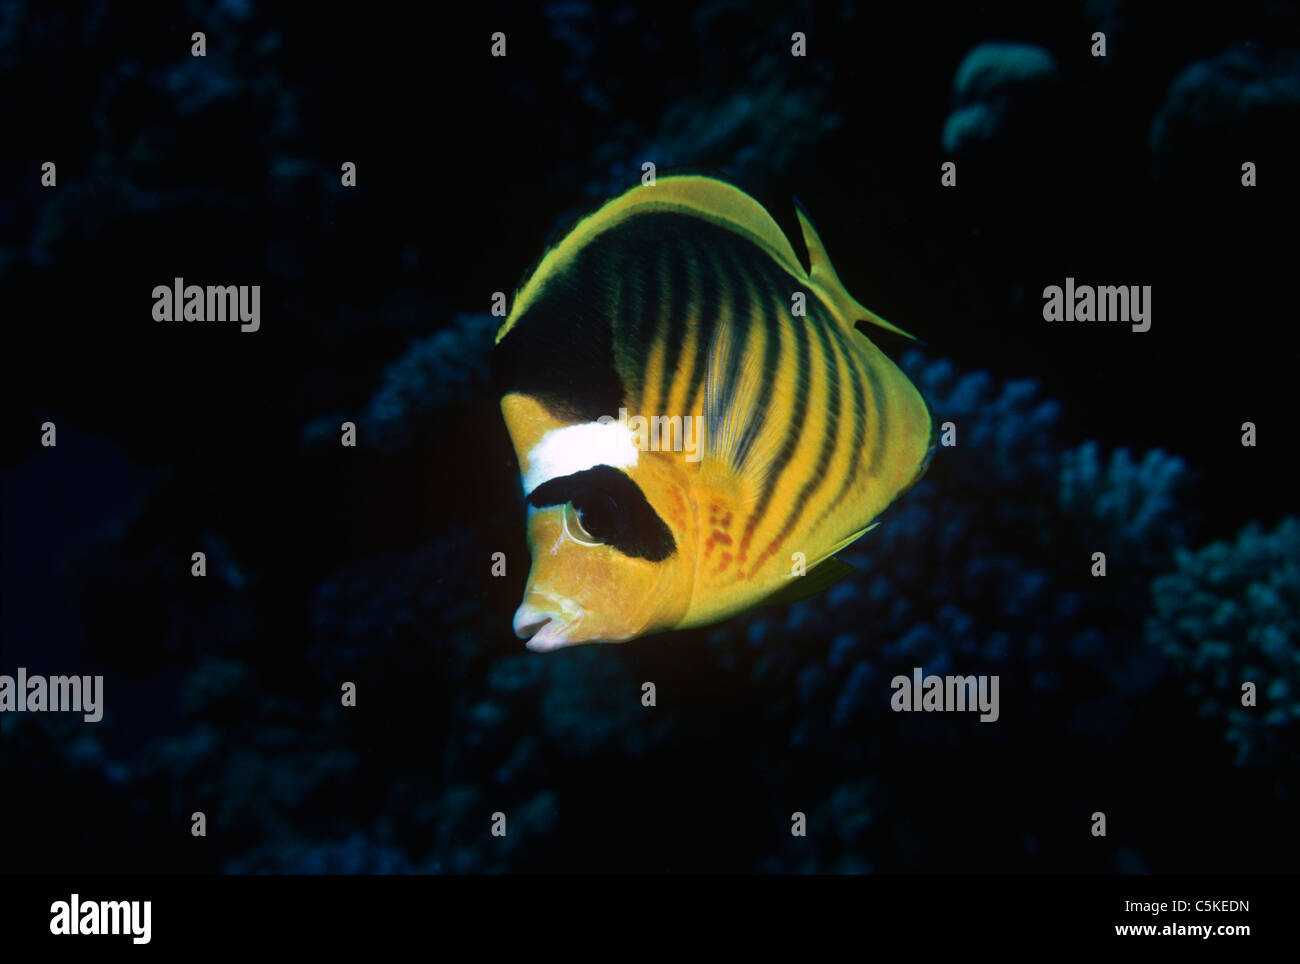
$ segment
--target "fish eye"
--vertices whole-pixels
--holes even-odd
[[[665,560],[677,550],[670,530],[647,499],[641,487],[624,472],[607,465],[600,465],[564,476],[557,476],[538,485],[526,498],[528,506],[540,509],[558,507],[565,535],[578,544],[589,546],[606,546],[625,556],[657,562]]]
[[[595,542],[602,543],[607,542],[617,534],[619,526],[619,507],[612,497],[602,492],[588,490],[574,496],[570,504],[573,508],[573,515],[581,534]]]

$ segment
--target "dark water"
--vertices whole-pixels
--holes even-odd
[[[4,432],[0,671],[104,676],[104,716],[4,714],[9,869],[343,872],[692,871],[1262,871],[1294,868],[1300,621],[1300,523],[1295,522],[1294,277],[1300,55],[1291,5],[1242,2],[1193,18],[1178,3],[1106,3],[964,5],[945,14],[909,5],[734,4],[439,9],[435,19],[368,7],[330,18],[311,5],[187,4],[164,16],[114,2],[75,11],[19,1],[0,15],[0,74],[7,116],[0,218]],[[958,434],[917,487],[847,557],[861,573],[817,599],[700,630],[534,656],[509,628],[528,568],[517,469],[489,381],[493,291],[512,293],[556,229],[639,179],[643,165],[719,172],[747,188],[798,238],[792,194],[810,210],[847,289],[927,344],[880,337]],[[891,711],[891,679],[913,670],[999,677],[1000,718]],[[153,321],[151,289],[180,277],[197,284],[260,285],[260,327]],[[1043,321],[1043,289],[1066,281],[1151,286],[1151,327]],[[357,423],[358,447],[338,445],[342,421]],[[189,833],[194,811],[208,820],[201,847]],[[206,32],[207,56],[190,56],[192,31]],[[189,575],[193,552],[206,553],[207,577]],[[507,577],[491,577],[492,553],[506,553]],[[793,32],[807,35],[807,57],[790,56]],[[489,55],[496,30],[507,33],[507,56]],[[339,705],[344,682],[357,684],[357,706]],[[57,447],[40,445],[44,421],[56,423]],[[943,162],[956,162],[956,187],[940,185]],[[1106,33],[1106,57],[1090,54],[1094,30]],[[57,163],[56,186],[41,186],[43,162]]]

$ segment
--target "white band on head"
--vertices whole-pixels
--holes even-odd
[[[638,459],[637,436],[626,425],[612,419],[609,423],[595,422],[561,427],[547,432],[527,456],[527,468],[524,473],[523,484],[525,499],[539,486],[552,479],[566,476],[601,465],[622,468],[636,466]]]

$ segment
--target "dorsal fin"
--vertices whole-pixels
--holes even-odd
[[[890,323],[862,305],[847,292],[837,275],[821,240],[805,208],[796,196],[794,200],[810,262],[810,277],[812,285],[834,309],[839,319],[846,327],[853,328],[858,320],[864,320],[915,341],[914,336]]]
[[[635,215],[650,212],[676,212],[705,219],[747,237],[798,279],[806,276],[788,239],[762,205],[737,187],[715,178],[699,175],[672,175],[658,178],[653,185],[638,185],[609,201],[582,220],[545,254],[532,274],[515,296],[510,312],[495,337],[498,343],[538,296],[548,278],[568,265],[578,253],[600,234]]]

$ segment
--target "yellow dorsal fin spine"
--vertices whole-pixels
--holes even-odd
[[[818,234],[802,204],[795,198],[795,204],[810,262],[810,278],[812,285],[834,309],[840,320],[848,327],[853,328],[858,320],[865,319],[876,325],[916,341],[914,336],[890,323],[862,305],[851,296],[840,281]]]
[[[652,211],[679,212],[701,217],[749,237],[796,278],[804,278],[805,274],[787,237],[765,209],[754,198],[732,185],[714,178],[700,175],[661,176],[654,185],[639,185],[611,200],[583,219],[546,253],[530,277],[516,294],[509,314],[497,333],[496,342],[500,341],[537,297],[548,278],[565,267],[598,235],[634,215]]]

